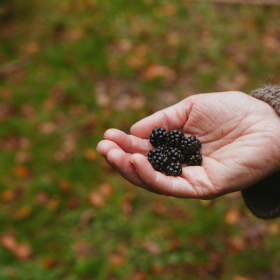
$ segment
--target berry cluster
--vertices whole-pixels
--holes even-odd
[[[148,160],[156,171],[165,172],[167,176],[180,176],[182,173],[182,169],[181,164],[186,163],[193,166],[197,165],[201,165],[202,160],[202,156],[199,152],[201,145],[200,141],[195,136],[185,137],[181,131],[175,130],[168,132],[163,128],[158,127],[153,130],[150,136],[150,143],[156,148],[150,150],[147,156]]]

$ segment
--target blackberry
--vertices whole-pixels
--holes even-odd
[[[150,149],[148,155],[147,153],[148,161],[151,162],[152,162],[152,159],[155,154],[156,154],[157,150],[158,149]]]
[[[166,154],[168,158],[169,162],[180,162],[180,163],[184,160],[184,156],[181,151],[182,150],[180,150],[176,148],[171,148],[171,146]]]
[[[155,147],[157,147],[165,143],[166,138],[168,134],[168,133],[164,128],[158,127],[154,129],[153,128],[152,134],[150,136],[150,143]]]
[[[200,153],[198,152],[200,151],[194,151],[196,152],[190,155],[186,155],[185,158],[184,162],[191,166],[200,166],[202,162],[202,157]]]
[[[181,141],[179,147],[179,148],[184,154],[188,154],[192,153],[201,148],[201,144],[199,138],[198,140],[195,136],[191,136],[189,137],[184,137]]]
[[[166,167],[168,163],[168,158],[166,155],[166,151],[167,147],[163,146],[162,146],[155,149],[151,149],[148,154],[148,159],[151,164],[156,171],[165,171]]]
[[[173,147],[179,147],[180,144],[184,137],[183,133],[181,131],[175,130],[171,130],[173,131],[170,131],[166,138],[166,145]]]
[[[180,163],[178,162],[175,163],[173,162],[171,163],[167,166],[166,171],[165,171],[167,176],[180,176],[182,173],[182,168]]]

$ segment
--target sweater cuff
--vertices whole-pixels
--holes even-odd
[[[278,172],[261,181],[241,191],[244,199],[245,203],[250,210],[256,217],[264,219],[272,219],[280,216],[280,172]],[[259,89],[252,91],[250,95],[267,103],[273,107],[280,117],[280,86],[267,86]]]

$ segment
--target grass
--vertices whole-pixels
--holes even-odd
[[[107,128],[114,127],[128,132],[131,125],[141,118],[193,94],[216,91],[237,90],[248,92],[265,84],[279,82],[279,39],[279,7],[211,4],[202,2],[169,1],[100,1],[96,0],[72,1],[2,1],[0,3],[0,118],[1,124],[0,137],[1,149],[0,166],[0,239],[0,279],[44,279],[101,279],[169,279],[221,279],[225,280],[258,279],[279,279],[279,266],[280,258],[278,247],[279,221],[264,222],[256,219],[246,209],[239,194],[218,198],[209,203],[199,201],[159,197],[132,186],[110,169],[105,161],[93,151]],[[2,239],[7,235],[16,240],[16,247],[12,249]],[[228,211],[239,215],[232,223],[227,220]],[[22,244],[28,244],[25,254],[20,253]],[[107,193],[101,186],[107,183]],[[98,199],[92,202],[91,195]]]

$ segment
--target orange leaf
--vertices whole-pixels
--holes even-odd
[[[48,270],[49,270],[55,267],[56,266],[56,262],[50,257],[48,257],[44,259],[43,262],[43,267]]]
[[[166,66],[157,64],[151,64],[151,65],[147,67],[146,71],[144,73],[144,77],[149,80],[157,78],[164,78],[170,81],[174,80],[176,77],[174,70]]]
[[[59,186],[60,190],[66,193],[70,192],[71,188],[70,182],[66,179],[61,179],[59,182]]]
[[[236,252],[240,252],[244,250],[245,249],[245,245],[243,239],[240,239],[242,238],[235,236],[231,236],[233,237],[229,237],[227,241],[228,241],[229,248]]]
[[[12,190],[6,190],[2,192],[1,195],[1,199],[6,202],[8,202],[14,200],[16,196],[15,192]]]
[[[17,211],[16,211],[14,215],[14,219],[19,220],[21,220],[28,217],[32,214],[32,208],[30,206],[26,205],[27,206],[24,206]]]
[[[28,167],[26,167],[23,165],[17,165],[15,168],[15,175],[19,178],[27,178],[29,174],[29,172],[27,168]]]
[[[113,188],[112,184],[108,183],[104,182],[106,183],[101,184],[100,187],[100,192],[106,197],[108,197],[112,195],[113,193]]]
[[[245,276],[236,275],[238,276],[234,276],[232,280],[252,280],[252,278],[244,277]]]
[[[133,274],[132,280],[144,280],[148,279],[148,274],[145,272],[137,272]]]
[[[117,266],[121,266],[125,264],[126,260],[124,256],[118,253],[111,253],[109,256],[109,261],[112,265]]]
[[[105,206],[105,201],[103,196],[97,192],[93,192],[91,193],[90,193],[89,197],[89,201],[93,206],[97,208],[101,208]]]
[[[0,244],[1,244],[3,248],[7,249],[9,251],[13,252],[17,246],[17,242],[15,236],[11,234],[5,234],[1,236],[0,237]]]
[[[22,243],[18,244],[18,245],[14,251],[14,255],[20,260],[25,260],[29,259],[32,255],[32,251],[31,247],[29,243]]]
[[[61,200],[61,197],[57,196],[59,195],[54,195],[49,201],[47,205],[49,209],[55,211],[58,206]]]
[[[240,218],[241,214],[239,210],[240,209],[236,209],[234,208],[230,210],[226,213],[225,218],[225,222],[228,224],[232,225],[237,224]]]
[[[35,200],[38,205],[43,205],[47,204],[48,200],[49,202],[49,197],[47,193],[43,192],[39,192],[41,193],[38,193],[35,199]]]
[[[98,155],[98,154],[95,150],[91,149],[87,149],[84,153],[85,158],[91,161],[95,161],[97,159]]]

